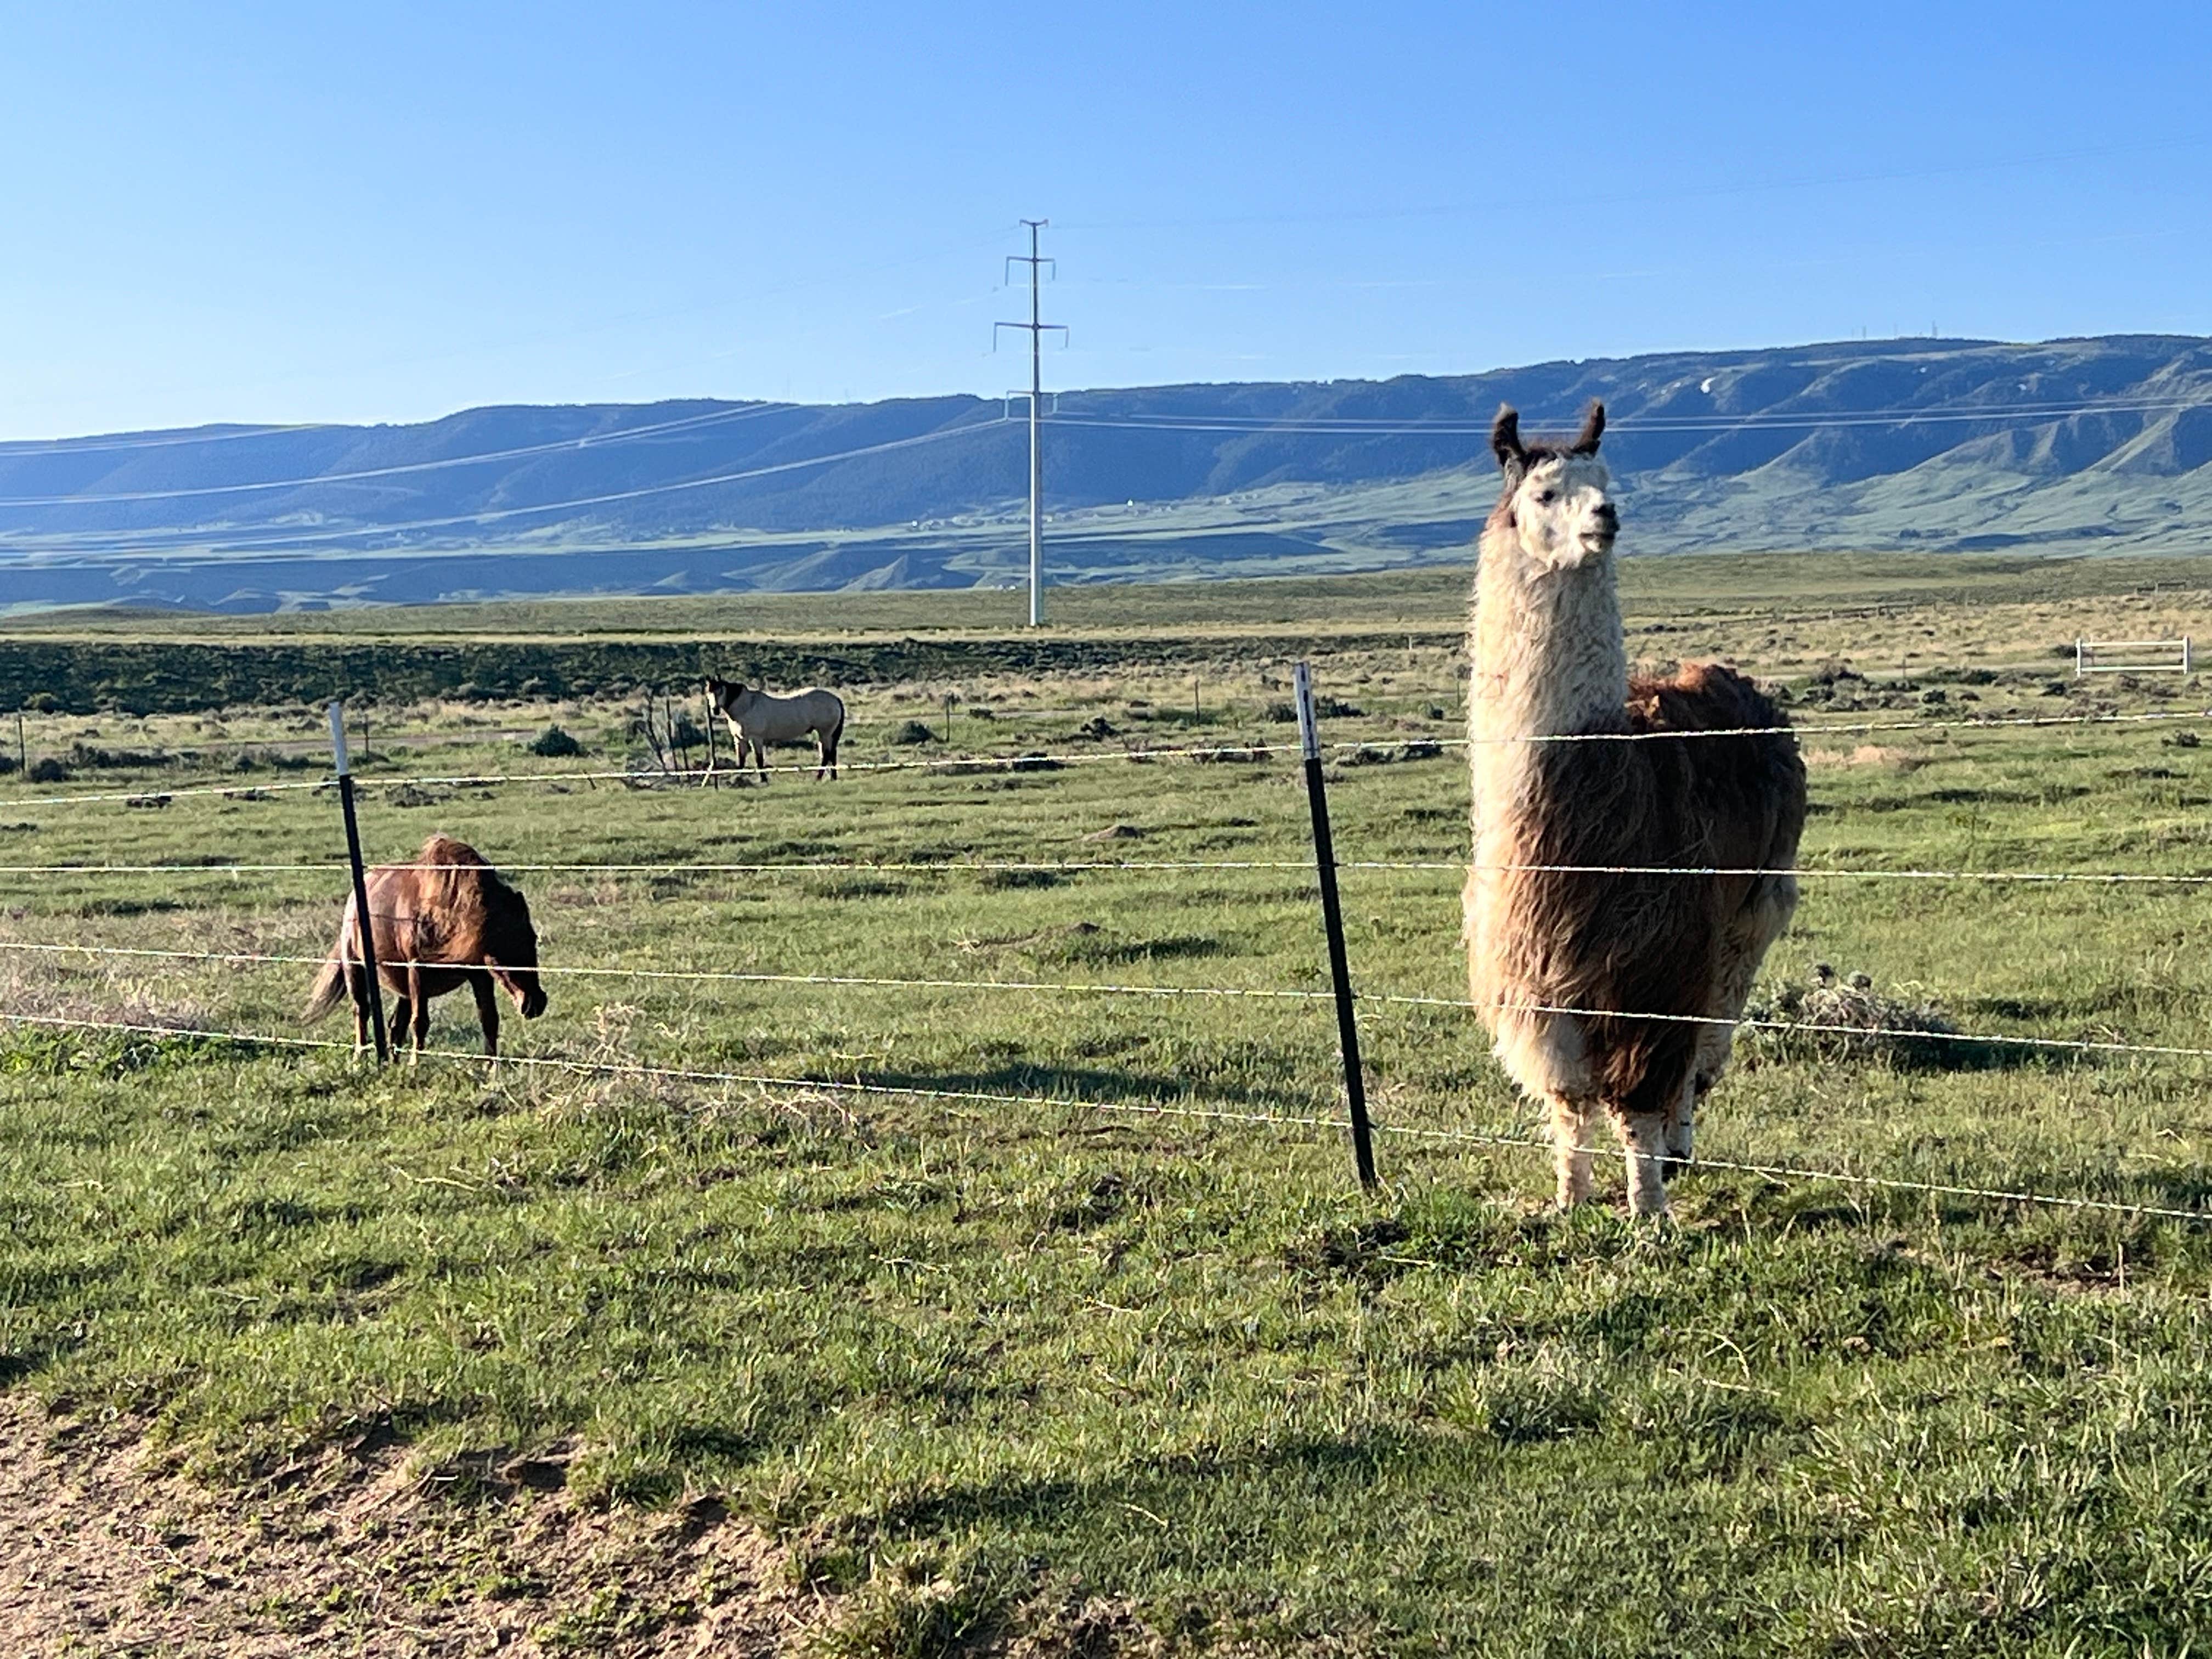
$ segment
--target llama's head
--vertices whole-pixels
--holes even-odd
[[[1510,536],[1531,563],[1547,569],[1572,569],[1604,558],[1611,550],[1618,529],[1618,516],[1611,499],[1609,471],[1597,453],[1605,421],[1603,404],[1592,401],[1579,434],[1570,444],[1523,443],[1519,432],[1517,411],[1503,405],[1493,425],[1492,445],[1503,470],[1503,493],[1490,525]]]

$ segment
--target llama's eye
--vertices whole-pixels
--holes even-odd
[[[1539,505],[1550,505],[1557,500],[1557,491],[1547,489],[1537,492],[1534,498]]]

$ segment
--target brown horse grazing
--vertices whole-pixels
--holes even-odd
[[[419,1054],[426,1045],[431,1000],[466,985],[473,990],[487,1055],[496,1055],[499,1018],[495,985],[507,990],[526,1019],[539,1017],[548,1002],[538,971],[537,943],[526,902],[471,847],[442,835],[431,836],[411,866],[378,866],[368,872],[367,883],[379,980],[396,1000],[389,1021],[391,1044],[397,1051],[411,1021],[413,1048]],[[355,1007],[357,1052],[369,1044],[369,987],[362,963],[355,905],[349,897],[336,942],[316,981],[303,1015],[310,1023],[324,1016],[349,992]]]

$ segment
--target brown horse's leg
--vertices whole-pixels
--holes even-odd
[[[419,967],[410,964],[406,970],[407,994],[412,1007],[412,1054],[418,1058],[426,1047],[429,1022],[429,998],[424,994]]]
[[[366,973],[349,963],[345,963],[343,969],[349,995],[352,1003],[355,1020],[356,1055],[366,1053],[370,1046],[369,1007]]]
[[[410,1005],[404,992],[395,991],[393,1006],[389,1016],[388,1034],[391,1052],[396,1057],[404,1046],[410,1017]]]
[[[495,988],[489,973],[477,972],[470,976],[483,1034],[486,1056],[496,1057],[498,1051],[497,1042],[500,1022]]]

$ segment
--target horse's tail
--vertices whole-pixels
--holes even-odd
[[[312,988],[310,996],[302,1013],[303,1023],[313,1024],[327,1015],[346,994],[346,971],[341,953],[336,950],[323,965]]]
[[[351,990],[349,974],[348,947],[355,928],[355,906],[350,896],[346,902],[336,939],[312,987],[309,998],[302,1012],[303,1023],[313,1024],[328,1014]]]

